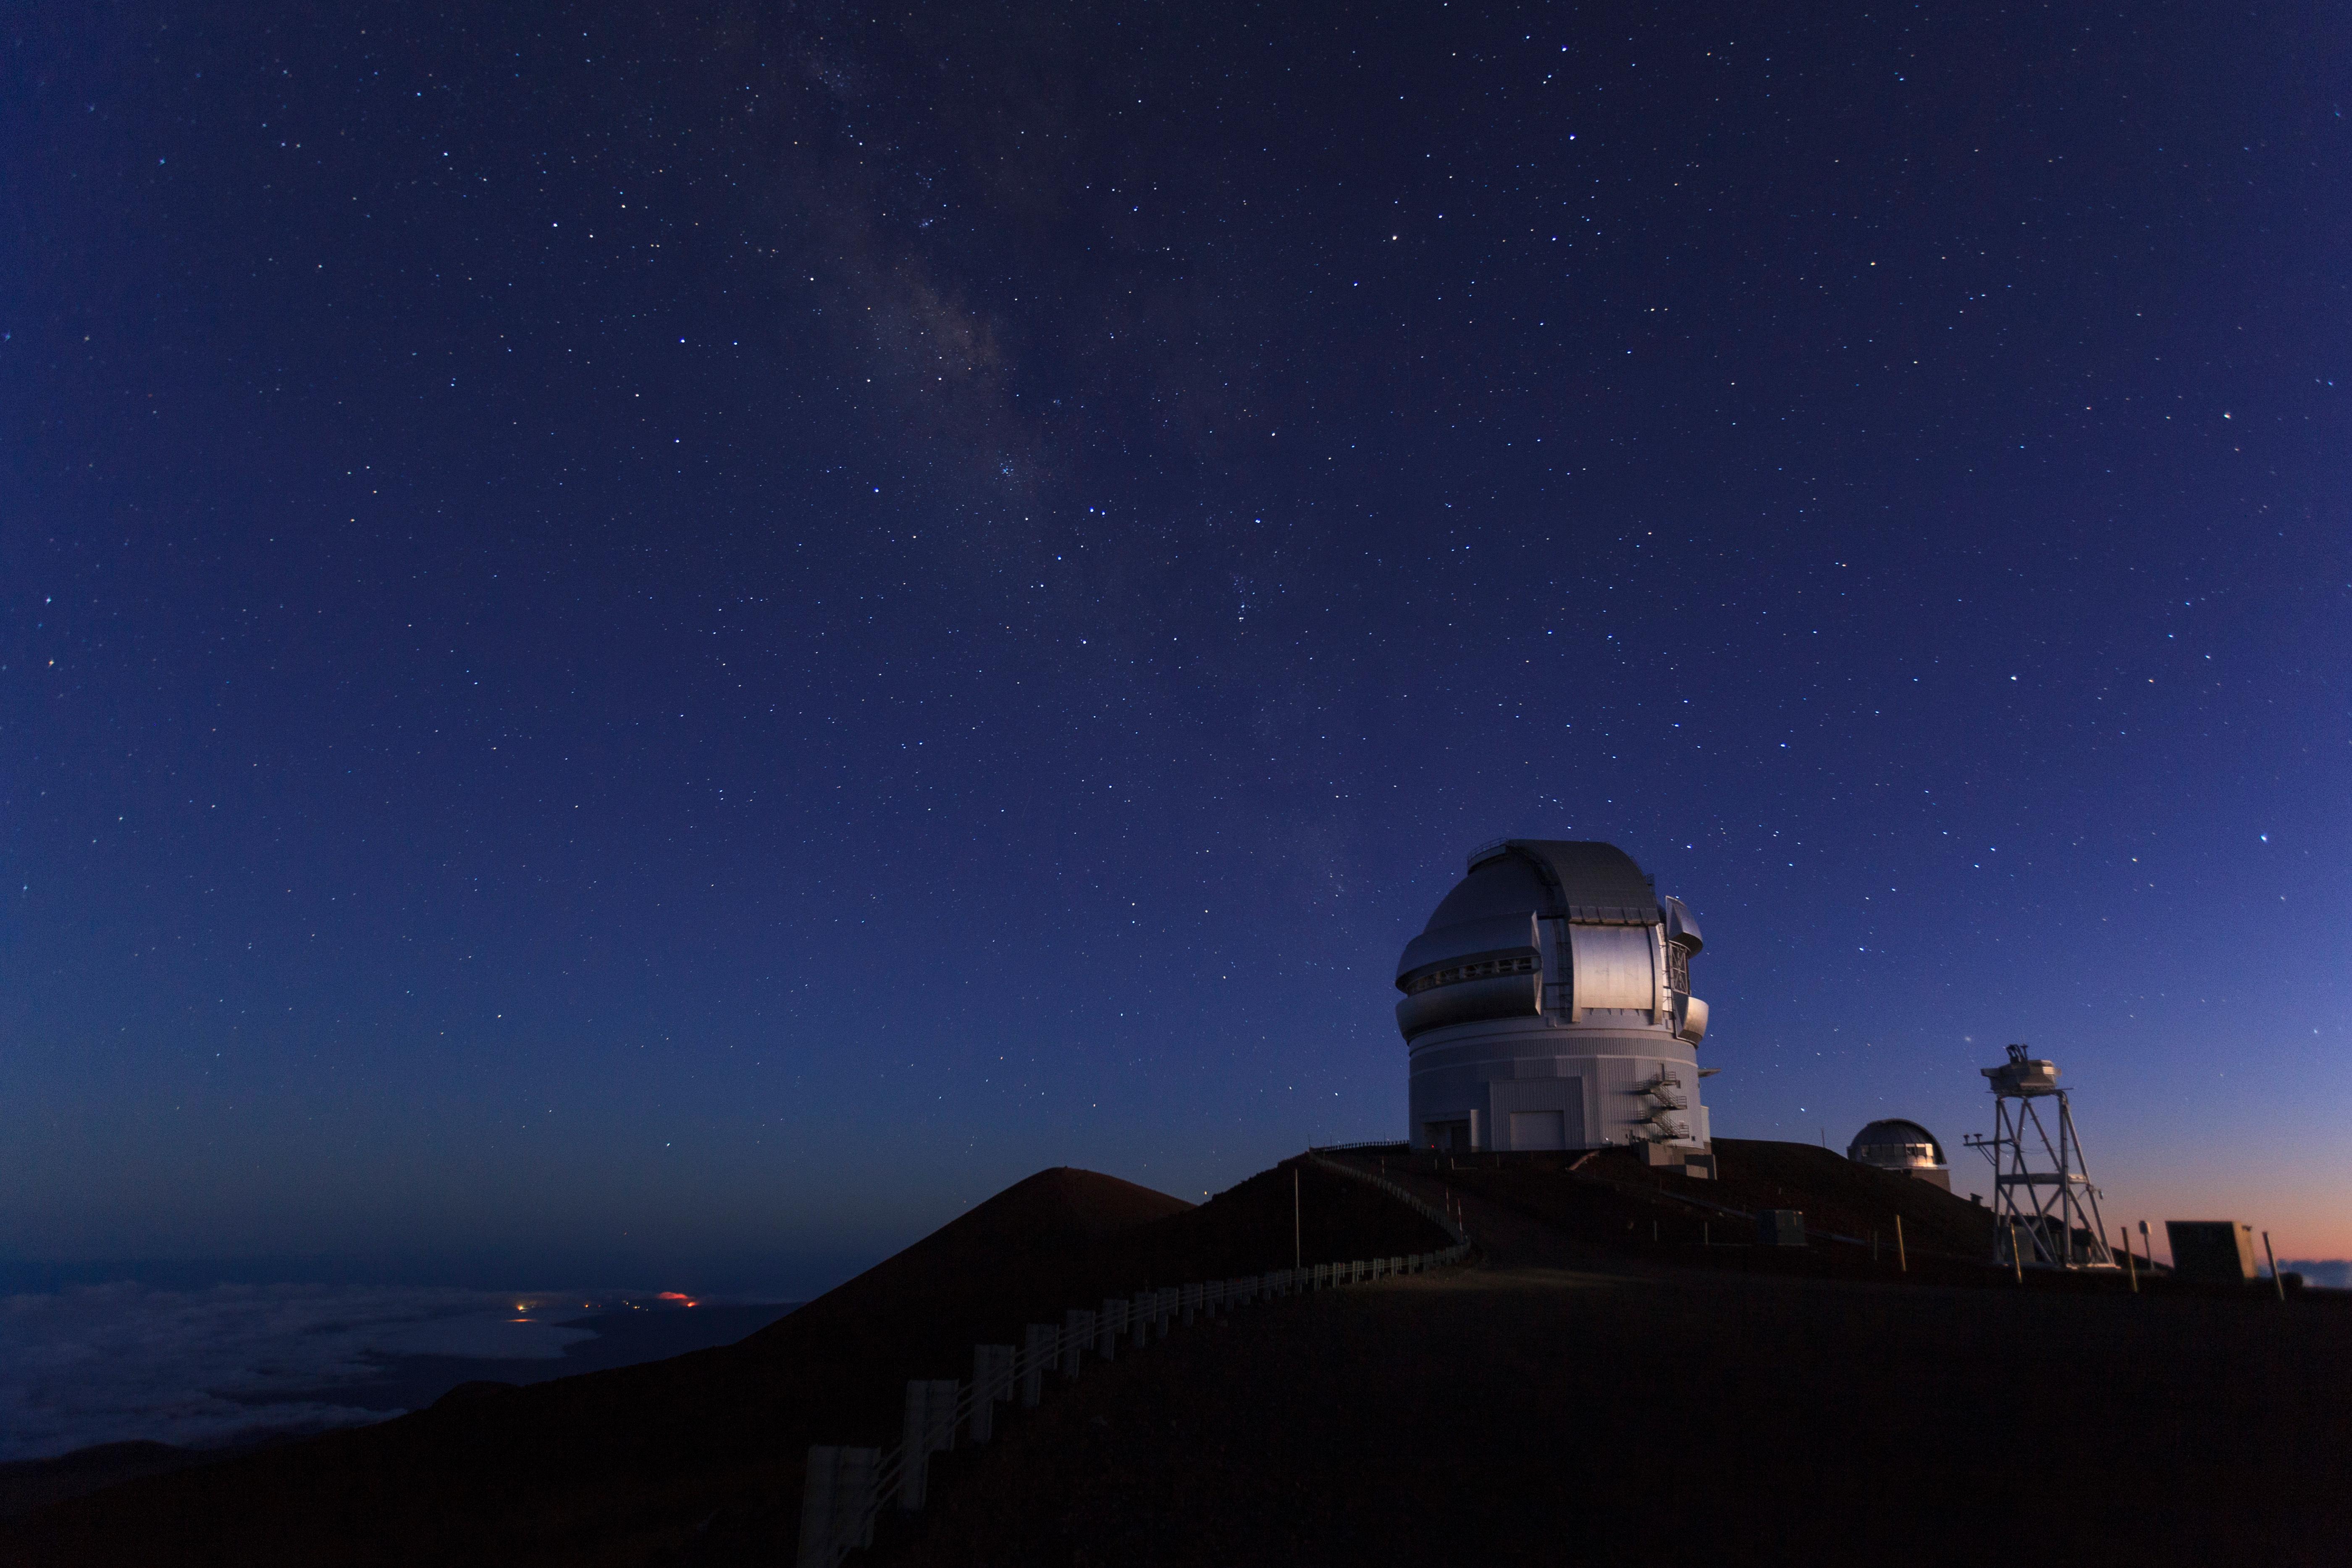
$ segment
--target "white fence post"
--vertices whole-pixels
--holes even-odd
[[[929,1400],[926,1426],[927,1452],[952,1451],[955,1443],[956,1414],[963,1385],[956,1379],[928,1380]]]
[[[1149,1343],[1156,1303],[1156,1293],[1149,1291],[1138,1291],[1130,1302],[1129,1319],[1135,1348],[1141,1349]]]
[[[925,1502],[929,1450],[923,1439],[929,1413],[929,1384],[923,1380],[911,1380],[907,1384],[901,1441],[902,1465],[898,1481],[897,1506],[902,1510],[919,1510]]]
[[[836,1560],[833,1552],[834,1496],[840,1448],[834,1446],[812,1446],[806,1457],[796,1568],[833,1568]]]
[[[1021,1405],[1023,1408],[1036,1408],[1041,1402],[1043,1371],[1046,1363],[1054,1359],[1057,1349],[1058,1331],[1053,1324],[1033,1324],[1026,1326],[1026,1340],[1021,1375]]]
[[[973,1405],[969,1418],[969,1435],[975,1444],[992,1440],[995,1403],[1011,1397],[1015,1351],[1013,1346],[982,1344],[973,1346]]]
[[[1115,1359],[1119,1341],[1126,1331],[1129,1310],[1129,1302],[1123,1298],[1105,1298],[1097,1317],[1096,1350],[1099,1358],[1105,1361]]]
[[[929,1455],[953,1447],[954,1415],[961,1384],[952,1380],[910,1380],[907,1385],[902,1441],[904,1465],[899,1480],[898,1507],[906,1511],[919,1510],[926,1503]]]
[[[878,1449],[820,1446],[810,1448],[805,1472],[797,1568],[834,1568],[849,1550],[871,1548]]]
[[[1081,1358],[1095,1338],[1095,1313],[1087,1309],[1066,1309],[1060,1363],[1061,1374],[1066,1381],[1074,1381],[1079,1376]]]
[[[840,1449],[835,1479],[832,1508],[836,1553],[845,1553],[852,1547],[869,1551],[873,1542],[875,1521],[879,1503],[877,1487],[881,1460],[880,1448],[845,1447]]]

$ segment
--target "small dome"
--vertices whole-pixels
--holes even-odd
[[[1848,1148],[1850,1161],[1885,1170],[1908,1170],[1945,1166],[1947,1163],[1945,1152],[1934,1135],[1918,1123],[1902,1118],[1874,1121],[1860,1131]]]

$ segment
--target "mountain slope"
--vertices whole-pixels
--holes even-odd
[[[656,1363],[481,1395],[369,1427],[122,1486],[46,1509],[0,1531],[0,1561],[164,1568],[496,1563],[500,1568],[629,1568],[671,1561],[716,1532],[762,1561],[789,1552],[804,1454],[811,1442],[890,1442],[907,1378],[968,1375],[973,1342],[1020,1342],[1023,1325],[1139,1288],[1289,1264],[1293,1242],[1293,1176],[1287,1168],[1256,1176],[1201,1206],[1097,1173],[1058,1168],[1029,1177],[879,1265],[738,1344]],[[1299,1221],[1309,1259],[1408,1251],[1444,1244],[1433,1226],[1366,1185],[1307,1166],[1297,1179]]]

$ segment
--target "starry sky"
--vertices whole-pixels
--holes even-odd
[[[0,163],[0,1262],[293,1258],[316,1274],[502,1286],[534,1279],[815,1289],[1041,1165],[1081,1164],[1197,1197],[1312,1142],[1402,1135],[1406,1080],[1390,965],[1481,841],[1506,834],[1613,840],[1697,912],[1717,1133],[1843,1142],[1874,1115],[1926,1121],[1976,1188],[1985,1067],[2020,1039],[2063,1066],[2111,1219],[2232,1216],[2273,1229],[2283,1256],[2352,1255],[2351,902],[2352,20],[2327,8],[1049,5],[34,5],[8,18]]]

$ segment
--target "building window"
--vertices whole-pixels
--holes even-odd
[[[1537,958],[1530,953],[1513,958],[1505,958],[1448,966],[1417,976],[1406,984],[1406,994],[1416,994],[1435,987],[1475,980],[1533,973],[1537,967]]]

